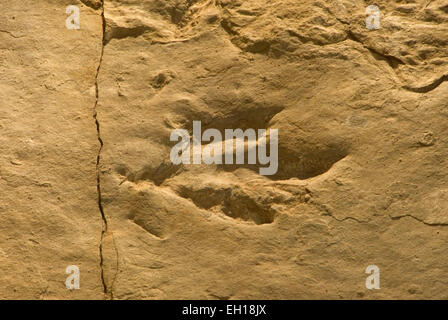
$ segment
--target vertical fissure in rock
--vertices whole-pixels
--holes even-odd
[[[93,113],[94,118],[97,130],[97,135],[100,146],[98,151],[96,165],[97,193],[99,210],[101,215],[102,223],[102,228],[100,241],[99,248],[101,280],[102,282],[104,294],[105,294],[107,298],[113,299],[113,295],[111,291],[108,287],[105,279],[104,268],[103,241],[108,230],[108,222],[104,210],[102,203],[101,184],[100,169],[101,153],[103,146],[103,141],[101,137],[100,124],[97,117],[97,109],[99,98],[99,91],[98,78],[102,63],[104,51],[105,38],[106,24],[104,13],[104,0],[101,0],[100,11],[101,12],[102,28],[101,51],[98,65],[95,77],[95,96],[96,98]]]

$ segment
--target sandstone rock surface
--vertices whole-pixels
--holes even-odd
[[[447,299],[448,203],[448,6],[445,0],[376,1],[381,13],[381,28],[373,30],[366,29],[366,1],[276,0],[77,0],[13,1],[0,5],[4,17],[0,18],[0,162],[0,299],[241,299]],[[170,133],[177,128],[192,131],[193,121],[201,121],[203,129],[278,129],[279,164],[276,175],[260,176],[257,165],[174,165],[170,160]],[[67,265],[78,265],[81,272],[81,289],[68,291],[64,284]],[[381,289],[367,291],[365,268],[375,264],[381,269]],[[71,4],[80,7],[80,30],[67,30],[65,8]]]

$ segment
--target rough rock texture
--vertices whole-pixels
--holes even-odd
[[[102,221],[99,214],[96,187],[96,156],[98,152],[97,132],[92,117],[95,98],[94,80],[101,47],[101,23],[96,12],[83,10],[83,28],[76,33],[65,28],[65,11],[68,1],[4,1],[0,6],[2,14],[0,20],[0,217],[0,298],[23,299],[56,298],[101,298],[103,289],[100,277],[99,242],[101,238]],[[82,290],[68,291],[64,283],[66,278],[65,270],[68,265],[78,265],[82,272]]]
[[[368,30],[365,25],[366,1],[274,0],[136,0],[28,1],[0,4],[3,14],[0,20],[0,124],[1,140],[0,193],[0,298],[189,299],[448,298],[448,258],[448,134],[448,2],[440,0],[376,1],[382,12],[380,30]],[[257,166],[173,165],[170,161],[170,132],[177,128],[191,129],[193,120],[201,120],[204,128],[279,129],[279,170],[275,176],[259,176]],[[81,268],[81,290],[65,289],[65,267],[73,263]],[[81,30],[65,29],[65,6],[72,4],[81,7]],[[365,289],[366,267],[373,264],[381,269],[381,290]]]

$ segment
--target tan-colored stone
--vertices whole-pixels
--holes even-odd
[[[96,184],[96,157],[99,147],[93,114],[95,99],[94,87],[96,70],[101,50],[101,19],[97,12],[81,5],[82,25],[81,30],[68,30],[65,26],[65,9],[72,1],[10,1],[0,5],[2,16],[0,20],[0,224],[0,299],[102,299],[103,293],[100,272],[99,246],[102,227],[102,222],[98,207]],[[81,290],[68,291],[65,285],[66,269],[70,265],[77,265],[81,271]]]
[[[0,259],[0,298],[229,299],[379,299],[448,298],[445,276],[448,266],[444,254],[448,249],[448,147],[448,45],[448,10],[444,1],[376,2],[381,11],[381,28],[366,29],[365,1],[158,0],[86,0],[78,3],[82,11],[81,30],[65,30],[65,6],[74,3],[54,1],[19,3],[4,8],[8,18],[0,23],[2,83],[0,117],[2,160],[0,175],[1,206]],[[279,129],[279,169],[275,176],[261,176],[257,166],[173,165],[170,161],[170,132],[182,128],[191,130],[193,121],[201,121],[204,129]],[[66,290],[64,269],[69,263],[81,266],[81,291]],[[381,270],[381,290],[367,290],[365,268],[376,264]],[[99,196],[97,186],[98,133],[103,144],[99,160]],[[22,8],[26,3],[35,11],[30,18]]]

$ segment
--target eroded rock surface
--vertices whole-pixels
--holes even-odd
[[[0,21],[2,94],[0,121],[2,157],[0,188],[2,193],[0,247],[0,298],[223,299],[410,298],[448,298],[446,281],[448,240],[448,4],[444,1],[377,1],[382,15],[379,30],[366,29],[365,1],[156,0],[48,1],[27,3],[34,13],[30,18],[23,10],[23,0],[5,8],[6,18]],[[279,168],[274,176],[260,176],[257,165],[172,165],[170,133],[176,129],[192,130],[192,121],[201,121],[204,129],[279,129]],[[82,276],[81,290],[69,291],[64,286],[66,265],[80,265]],[[65,30],[65,6],[72,4],[81,7],[81,30]],[[381,271],[381,290],[365,289],[366,266],[377,265]]]
[[[103,297],[103,288],[100,277],[99,245],[101,236],[102,221],[98,211],[96,184],[96,157],[99,147],[96,130],[92,116],[95,99],[94,81],[101,45],[101,21],[96,11],[82,10],[83,28],[74,32],[65,28],[65,7],[72,3],[68,1],[10,1],[1,4],[0,31],[0,234],[0,298],[21,299],[97,299]],[[81,290],[68,291],[65,285],[66,269],[70,265],[77,265],[82,271]]]

